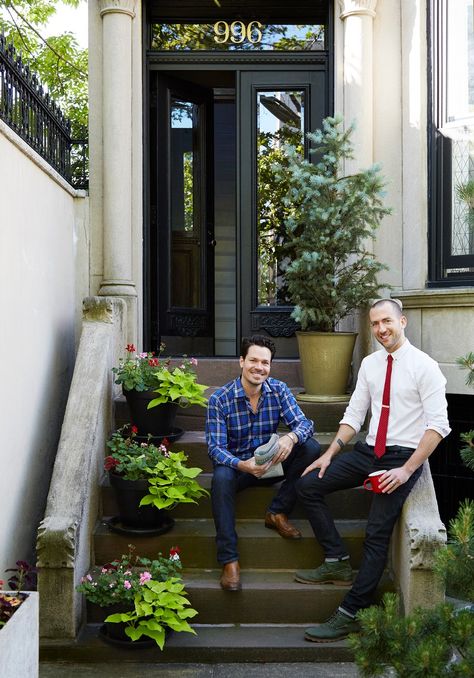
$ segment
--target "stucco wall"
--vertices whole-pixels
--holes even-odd
[[[84,193],[75,192],[0,120],[0,302],[1,316],[0,349],[2,372],[0,467],[0,576],[19,559],[31,559],[39,521],[42,517],[75,355],[82,298],[88,294],[88,233],[87,200]]]

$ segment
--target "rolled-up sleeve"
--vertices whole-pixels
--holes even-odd
[[[297,437],[300,444],[304,443],[313,435],[314,429],[313,421],[307,418],[299,406],[290,390],[286,385],[282,383],[282,389],[280,395],[281,417],[284,422]]]
[[[446,379],[442,373],[438,365],[434,369],[426,370],[424,373],[419,386],[425,421],[426,429],[430,429],[436,432],[444,439],[451,431],[449,424],[447,412],[446,387]]]
[[[219,464],[237,468],[239,462],[239,458],[231,454],[228,449],[227,427],[222,405],[214,395],[210,396],[207,409],[206,424],[205,428],[206,440],[208,447],[208,454],[214,464]]]
[[[357,433],[360,431],[370,406],[371,400],[368,384],[366,376],[364,362],[362,362],[359,372],[355,389],[351,397],[347,408],[343,416],[339,423],[349,425]]]

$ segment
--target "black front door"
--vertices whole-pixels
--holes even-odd
[[[214,244],[213,210],[212,90],[184,80],[156,73],[152,95],[156,117],[156,140],[151,137],[150,240],[150,297],[152,348],[156,349],[160,342],[164,342],[170,352],[194,355],[214,355],[214,313],[213,252]]]

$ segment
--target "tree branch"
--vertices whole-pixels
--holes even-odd
[[[66,63],[78,73],[86,78],[87,78],[87,74],[70,61],[56,50],[22,14],[10,1],[6,8],[11,8],[17,15],[35,34],[45,45],[51,52],[55,54],[58,58]],[[17,25],[15,21],[15,25]]]

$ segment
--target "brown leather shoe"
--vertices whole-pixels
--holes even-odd
[[[267,511],[265,518],[265,527],[276,530],[282,537],[289,539],[300,539],[302,536],[301,532],[296,528],[290,524],[286,515],[282,513],[278,514],[273,514]]]
[[[238,561],[234,561],[224,565],[223,568],[221,577],[220,582],[222,589],[229,591],[236,591],[241,590],[240,575],[240,567]]]

